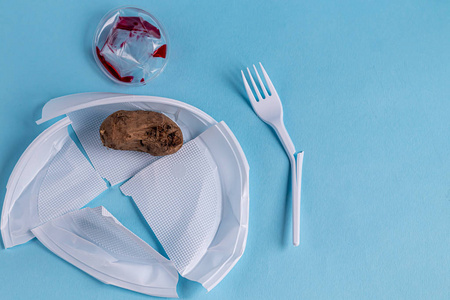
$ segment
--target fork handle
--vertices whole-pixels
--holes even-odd
[[[296,155],[295,159],[296,187],[295,193],[293,197],[292,209],[293,211],[293,245],[298,246],[300,242],[300,215],[301,193],[302,167],[303,163],[303,156],[304,154],[302,150]]]
[[[297,169],[296,160],[294,155],[290,155],[289,158],[290,162],[291,174],[291,186],[292,208],[292,241],[294,246],[298,246],[300,241],[300,195],[298,187],[299,185],[297,179]]]
[[[303,152],[300,152],[297,156],[296,160],[295,154],[296,152],[295,147],[286,129],[282,120],[280,122],[273,123],[273,127],[279,138],[288,156],[290,161],[291,173],[291,185],[292,207],[292,226],[293,242],[294,246],[298,246],[300,241],[300,204],[302,164],[303,158]]]
[[[296,151],[293,143],[285,127],[283,120],[278,121],[280,122],[274,122],[272,126],[279,138],[288,156],[294,155]]]

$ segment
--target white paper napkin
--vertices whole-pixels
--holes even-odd
[[[102,143],[100,137],[99,130],[102,123],[109,115],[119,110],[139,110],[139,107],[131,103],[114,104],[102,105],[72,112],[68,114],[75,132],[94,167],[102,177],[106,179],[113,185],[130,178],[143,168],[159,158],[146,153],[134,151],[130,151],[116,150],[105,147]]]
[[[198,137],[184,145],[177,153],[161,158],[147,167],[121,186],[121,191],[126,195],[131,196],[168,255],[181,275],[188,273],[202,257],[215,235],[220,219],[222,205],[220,180],[216,165],[203,141]]]

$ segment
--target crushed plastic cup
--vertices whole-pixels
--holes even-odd
[[[95,61],[101,70],[111,79],[117,83],[128,85],[143,85],[160,74],[166,65],[168,57],[168,41],[166,32],[160,22],[153,16],[149,13],[141,9],[130,7],[122,7],[114,10],[106,14],[100,22],[95,33],[93,44],[93,53]]]

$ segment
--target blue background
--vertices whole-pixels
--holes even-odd
[[[85,1],[2,1],[0,5],[0,195],[2,205],[8,178],[21,154],[36,136],[52,123],[36,126],[42,106],[51,98],[78,92],[103,91],[163,96],[180,100],[202,109],[217,120],[225,120],[242,145],[250,165],[250,224],[247,248],[241,260],[222,282],[208,294],[199,284],[182,279],[178,289],[182,299],[450,299],[450,3],[446,1],[175,1],[127,1],[107,0]],[[159,77],[144,87],[128,88],[114,84],[96,67],[90,48],[92,36],[98,22],[108,10],[127,4],[138,6],[157,16],[170,35],[171,55],[167,68]],[[27,244],[0,251],[0,299],[152,299],[147,296],[103,284],[55,256],[34,239]],[[286,126],[297,148],[305,151],[302,194],[301,245],[297,248],[291,247],[290,208],[287,200],[289,165],[281,145],[269,127],[256,117],[247,101],[239,70],[259,61],[263,62],[284,104]],[[104,205],[124,224],[145,240],[152,241],[152,236],[130,201],[113,188],[100,196],[91,205]]]

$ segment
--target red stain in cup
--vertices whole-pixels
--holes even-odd
[[[157,57],[166,58],[167,46],[168,45],[164,44],[154,51],[152,55],[153,57]]]

